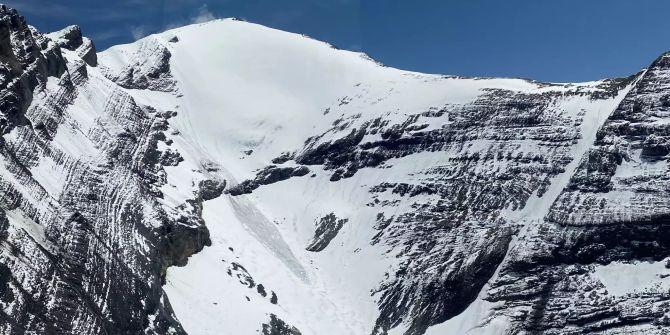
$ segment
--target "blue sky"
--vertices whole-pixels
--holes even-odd
[[[599,78],[631,75],[651,63],[661,53],[670,49],[670,1],[664,0],[463,0],[459,1],[445,0],[282,0],[123,0],[107,1],[75,0],[15,0],[3,2],[21,11],[35,27],[43,31],[52,31],[71,24],[81,25],[85,35],[94,39],[100,50],[114,44],[130,42],[142,36],[176,26],[223,17],[240,17],[249,21],[288,31],[303,33],[346,49],[363,51],[389,66],[424,72],[472,76],[494,76],[519,77],[558,82],[595,80]]]

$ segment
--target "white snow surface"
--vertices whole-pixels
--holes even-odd
[[[670,271],[665,266],[665,260],[658,262],[634,262],[630,263],[614,262],[607,265],[601,265],[596,267],[594,274],[603,284],[610,295],[617,296],[624,296],[631,293],[641,293],[647,291],[665,291],[670,290]]]
[[[408,115],[421,113],[431,108],[473,102],[486,87],[525,92],[566,91],[579,86],[590,87],[598,83],[571,85],[543,85],[519,79],[466,79],[414,73],[381,66],[359,53],[337,50],[322,42],[248,23],[227,19],[183,27],[147,37],[140,42],[114,47],[99,54],[100,66],[117,70],[147,41],[164,45],[171,53],[171,71],[177,84],[174,92],[127,90],[137,102],[177,113],[169,122],[168,136],[185,160],[175,167],[166,167],[168,184],[163,187],[163,204],[168,211],[193,196],[198,181],[211,177],[221,177],[232,183],[253,178],[257,170],[266,166],[283,152],[299,150],[310,135],[325,134],[323,141],[337,134],[331,130],[334,121],[343,118],[353,122],[347,131],[368,120],[382,116],[392,124],[404,122]],[[273,313],[305,334],[370,334],[379,313],[372,292],[397,263],[381,245],[371,246],[377,211],[363,205],[370,201],[369,187],[382,182],[405,181],[437,162],[447,162],[449,153],[425,153],[393,160],[387,169],[363,169],[351,178],[331,183],[328,174],[312,166],[310,175],[260,187],[250,195],[232,197],[227,195],[205,202],[203,216],[211,234],[212,246],[191,257],[187,266],[168,268],[165,290],[177,317],[189,334],[255,334]],[[499,334],[504,328],[505,320],[493,320],[484,328],[477,328],[486,319],[490,305],[479,298],[465,313],[429,330],[429,334]],[[330,213],[349,220],[328,247],[317,253],[304,250],[314,234],[314,222]],[[575,157],[581,157],[594,138],[595,132],[617,99],[590,106],[582,129],[587,135],[576,149]],[[541,219],[576,167],[577,161],[569,166],[557,187],[540,199],[532,199],[534,213],[514,213],[519,220]],[[240,281],[235,272],[228,274],[234,263],[242,265],[257,284],[262,284],[269,295],[264,297]],[[56,141],[90,156],[95,154],[94,145],[69,143],[66,137]],[[81,115],[71,131],[85,129],[95,118]],[[426,120],[431,129],[450,124],[446,114],[441,120]],[[587,108],[586,98],[577,98],[568,112]],[[90,101],[83,98],[74,103],[86,110],[95,110]],[[385,214],[407,210],[410,203],[402,203]],[[38,177],[50,167],[46,160],[35,171]],[[270,302],[271,291],[279,297],[277,305]],[[176,36],[179,42],[168,42]],[[56,190],[58,185],[46,185]]]

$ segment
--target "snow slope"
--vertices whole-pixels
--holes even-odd
[[[171,30],[99,53],[77,26],[42,35],[14,10],[0,7],[0,57],[0,333],[5,334],[324,334],[401,335],[594,334],[665,334],[670,327],[670,296],[667,269],[670,252],[670,213],[668,161],[670,157],[670,52],[635,76],[574,84],[550,84],[518,79],[468,78],[423,74],[388,68],[359,53],[340,50],[312,39],[236,20],[218,20]]]
[[[98,55],[102,70],[108,77],[120,78],[148,50],[152,50],[138,69],[159,68],[166,57],[154,59],[157,50],[169,50],[169,79],[170,83],[154,89],[126,89],[139,102],[177,115],[169,119],[169,145],[185,159],[178,166],[166,167],[168,183],[161,188],[165,208],[175,208],[196,191],[200,181],[213,178],[226,180],[229,186],[255,178],[257,172],[285,153],[296,154],[306,153],[306,142],[326,143],[338,139],[378,118],[386,121],[384,128],[393,129],[414,120],[424,132],[449,130],[454,121],[449,111],[476,104],[493,90],[535,97],[566,95],[548,104],[549,112],[582,125],[575,132],[582,139],[565,153],[581,157],[595,138],[595,131],[626,93],[596,102],[589,96],[605,82],[551,85],[516,79],[457,78],[415,73],[385,67],[358,53],[343,51],[301,36],[229,19],[188,26],[147,37],[133,44],[114,47]],[[433,205],[442,199],[437,194],[400,199],[391,193],[372,196],[370,188],[387,183],[425,182],[430,177],[429,168],[448,165],[463,153],[486,152],[497,142],[476,139],[465,148],[420,152],[407,156],[393,157],[379,168],[363,168],[349,178],[333,182],[328,166],[310,165],[310,174],[259,187],[250,194],[234,196],[229,194],[204,202],[203,217],[211,235],[212,245],[190,258],[187,266],[169,268],[164,288],[179,320],[189,334],[252,334],[258,332],[272,313],[305,334],[368,334],[378,331],[381,284],[398,279],[393,275],[408,258],[402,255],[402,243],[371,243],[379,233],[379,216],[397,217],[413,212],[418,200]],[[531,217],[539,221],[568,181],[579,160],[575,159],[557,176],[545,196],[532,195],[525,208],[509,212],[511,227]],[[347,220],[328,248],[318,253],[305,250],[314,235],[315,223],[330,213]],[[513,154],[544,150],[545,143],[520,139]],[[397,333],[410,332],[412,318],[398,320]],[[478,313],[461,322],[475,325],[486,320],[486,313]],[[381,133],[366,132],[362,142],[382,140]],[[476,168],[479,174],[489,168],[504,170],[504,165]],[[299,166],[294,158],[281,165],[291,167]],[[447,110],[436,118],[425,112]],[[380,210],[372,202],[389,203]],[[473,238],[482,239],[484,235],[477,233]]]

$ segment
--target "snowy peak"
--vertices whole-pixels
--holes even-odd
[[[514,79],[455,78],[413,73],[382,67],[355,54],[334,49],[300,36],[231,20],[183,28],[153,36],[133,46],[113,48],[104,53],[102,64],[138,54],[135,49],[148,42],[170,51],[170,74],[181,97],[172,103],[178,115],[169,121],[183,139],[184,151],[193,154],[167,175],[176,186],[200,161],[215,162],[219,174],[230,183],[226,195],[205,205],[204,217],[212,234],[221,241],[194,257],[185,269],[170,269],[166,289],[186,330],[203,334],[241,319],[238,304],[222,307],[216,299],[238,291],[236,268],[245,267],[244,276],[276,292],[279,308],[268,300],[251,301],[237,332],[251,332],[271,314],[306,333],[385,333],[393,329],[416,335],[462,312],[491,278],[518,229],[526,225],[525,213],[541,203],[546,213],[595,139],[595,132],[621,100],[634,78],[578,84],[543,84]],[[135,96],[149,104],[166,98],[161,94],[135,92]],[[233,279],[230,283],[208,281],[216,271]],[[213,270],[210,265],[222,259],[238,265]],[[263,276],[269,265],[279,277]],[[326,321],[311,311],[329,311]],[[223,310],[224,317],[201,317]],[[320,290],[339,293],[332,296],[315,294]],[[218,84],[202,88],[202,82]]]
[[[642,73],[627,78],[570,84],[549,84],[517,79],[467,78],[423,74],[384,67],[363,54],[341,50],[303,36],[230,19],[177,28],[96,54],[94,44],[75,25],[45,36],[26,24],[16,12],[4,6],[0,8],[0,117],[3,134],[0,144],[0,311],[0,333],[115,334],[429,334],[578,333],[601,334],[639,333],[664,334],[668,328],[667,236],[667,140],[669,58],[665,54]],[[626,281],[613,274],[627,272]]]
[[[80,27],[75,25],[71,25],[61,30],[47,35],[51,39],[55,42],[62,48],[77,52],[80,57],[90,66],[97,66],[97,58],[95,46],[91,40],[83,36]]]

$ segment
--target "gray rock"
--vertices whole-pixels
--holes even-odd
[[[306,250],[314,252],[318,252],[324,250],[337,235],[340,230],[349,219],[341,219],[336,217],[334,213],[331,213],[321,218],[317,223],[317,226],[314,237],[307,247]]]

